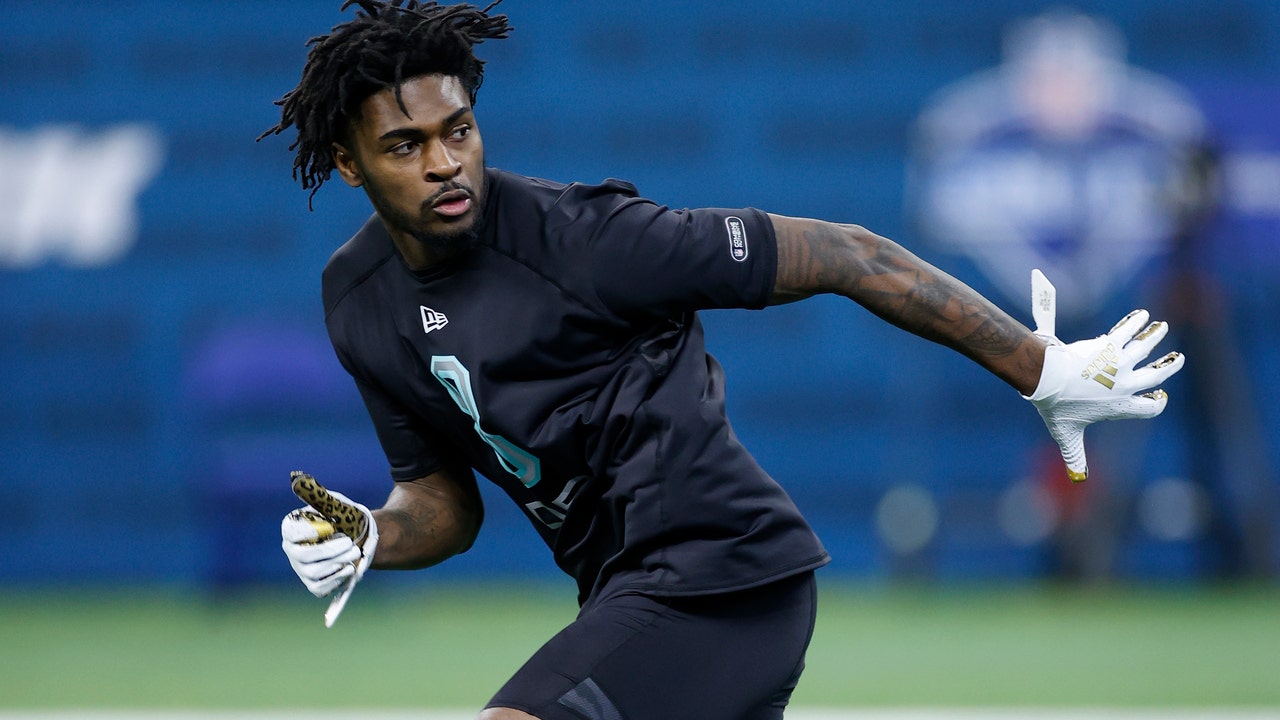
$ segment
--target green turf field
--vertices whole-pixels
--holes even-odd
[[[337,626],[327,631],[320,620],[326,603],[298,592],[274,591],[218,602],[161,591],[4,592],[0,597],[0,710],[54,708],[253,709],[325,707],[476,708],[531,651],[574,614],[569,586],[486,585],[428,590],[378,587],[376,582],[360,587]],[[1280,707],[1280,588],[1200,590],[1174,589],[1047,590],[1012,588],[886,590],[873,587],[840,587],[828,580],[822,596],[819,625],[795,705],[809,707]]]

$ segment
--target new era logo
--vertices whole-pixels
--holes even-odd
[[[425,306],[421,306],[420,309],[424,332],[428,333],[442,328],[448,324],[448,319],[444,314],[436,311]]]

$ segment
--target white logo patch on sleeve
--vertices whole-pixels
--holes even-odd
[[[738,262],[744,262],[748,256],[748,245],[744,222],[736,216],[731,216],[724,219],[729,239],[729,246],[731,257]]]

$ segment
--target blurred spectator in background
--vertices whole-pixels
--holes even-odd
[[[1213,224],[1219,212],[1223,187],[1221,159],[1217,148],[1207,142],[1189,153],[1182,180],[1167,199],[1175,222],[1165,302],[1177,325],[1182,343],[1203,353],[1187,377],[1186,416],[1196,426],[1188,432],[1189,480],[1211,510],[1205,519],[1206,533],[1202,571],[1212,578],[1249,577],[1258,578],[1275,576],[1273,519],[1276,505],[1276,475],[1267,454],[1266,443],[1236,335],[1229,300],[1216,276],[1205,269],[1205,247],[1212,239]]]
[[[1006,35],[1004,64],[943,89],[923,112],[918,122],[909,192],[914,218],[925,235],[943,249],[967,256],[1009,299],[1025,297],[1027,268],[1038,267],[1059,281],[1059,319],[1065,336],[1076,336],[1130,305],[1170,303],[1183,310],[1174,325],[1198,336],[1186,344],[1200,371],[1191,373],[1196,412],[1188,413],[1191,444],[1187,478],[1163,481],[1153,495],[1142,459],[1143,429],[1110,426],[1098,432],[1097,482],[1085,488],[1068,487],[1049,447],[1031,470],[1057,502],[1058,530],[1050,568],[1064,576],[1097,579],[1113,574],[1119,540],[1135,516],[1169,526],[1167,534],[1208,532],[1214,549],[1204,570],[1212,574],[1263,573],[1268,544],[1266,518],[1240,519],[1242,505],[1228,499],[1258,496],[1270,488],[1261,450],[1240,448],[1241,435],[1225,428],[1254,428],[1245,435],[1260,438],[1256,423],[1239,414],[1249,403],[1220,402],[1226,398],[1249,398],[1225,357],[1233,344],[1225,317],[1204,274],[1194,272],[1194,248],[1212,211],[1205,120],[1187,92],[1166,79],[1125,64],[1125,38],[1108,22],[1060,9],[1010,26]],[[1225,476],[1226,457],[1247,455],[1257,460],[1236,462],[1249,470]],[[1171,293],[1143,297],[1144,290],[1171,281]]]

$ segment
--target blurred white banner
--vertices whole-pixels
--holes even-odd
[[[0,127],[0,268],[28,269],[53,259],[75,267],[104,266],[120,260],[136,244],[138,225],[137,198],[163,167],[164,143],[159,131],[146,125],[124,124],[94,132],[74,125],[46,125],[26,132]]]

